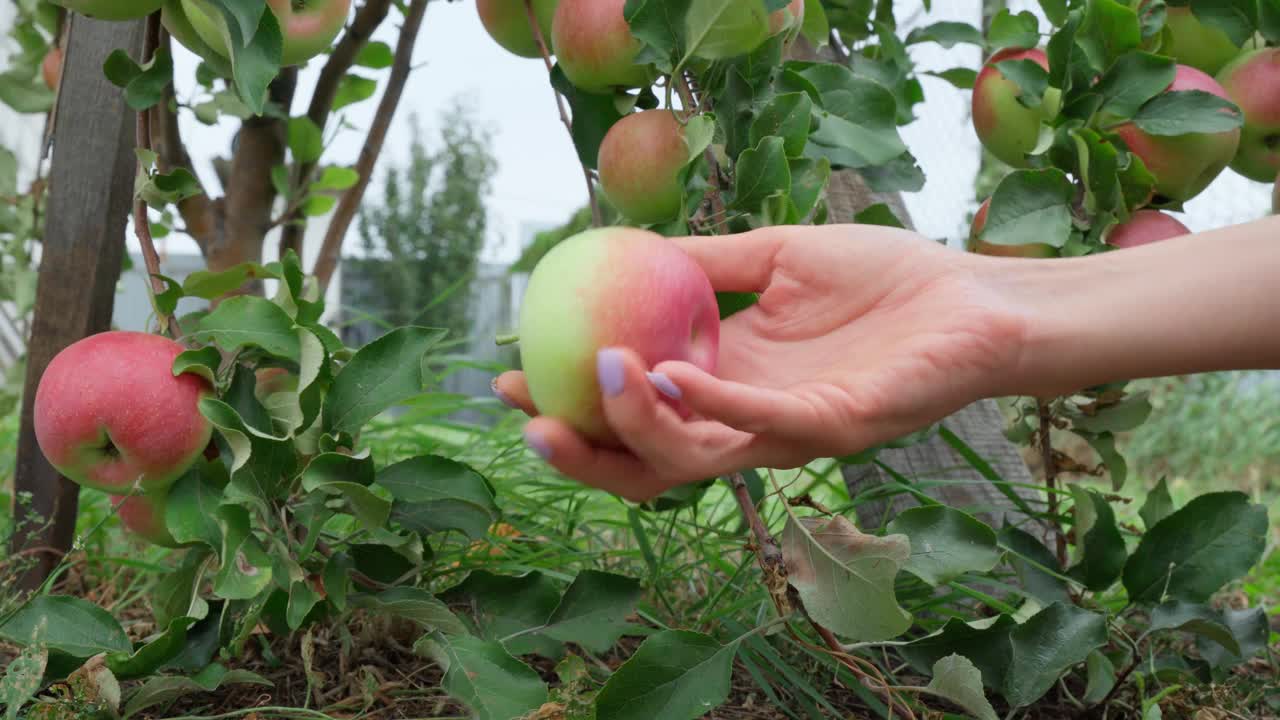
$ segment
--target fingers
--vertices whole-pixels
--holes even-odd
[[[815,407],[792,393],[719,379],[687,362],[666,362],[654,367],[654,374],[678,391],[682,402],[696,413],[746,433],[786,436],[814,436],[823,430],[823,420]]]
[[[491,388],[495,397],[512,409],[519,409],[531,416],[537,415],[537,411],[532,399],[523,373],[519,371],[508,371],[491,380]]]
[[[700,236],[671,239],[698,263],[707,275],[714,289],[721,292],[763,292],[767,286],[774,268],[774,259],[789,236],[786,230],[776,227],[771,227],[730,235]]]

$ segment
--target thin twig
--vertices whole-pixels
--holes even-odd
[[[149,285],[153,301],[157,295],[164,293],[166,289],[164,282],[157,277],[160,273],[159,258],[150,229],[146,203],[140,196],[134,199],[133,217],[135,233],[139,240],[149,279]],[[161,14],[157,11],[147,18],[142,60],[144,64],[151,61],[159,45]],[[151,150],[150,114],[146,109],[137,113],[135,131],[136,143],[139,148]],[[162,312],[156,303],[157,319],[162,333],[171,333],[176,338],[180,333],[175,318]],[[142,166],[143,160],[139,159],[139,172],[146,171]]]
[[[549,49],[532,7],[531,0],[524,0],[527,19],[547,70],[549,78],[553,70]],[[599,227],[603,225],[602,215],[596,195],[594,182],[591,171],[584,163],[582,168],[587,188],[589,201],[592,213],[593,227]],[[560,118],[570,136],[571,143],[574,142],[572,124],[565,107],[563,98],[557,89],[552,87]]]
[[[1051,442],[1051,409],[1046,401],[1038,399],[1037,404],[1039,420],[1039,429],[1038,434],[1048,498],[1048,508],[1051,524],[1055,531],[1056,553],[1060,567],[1065,569],[1067,561],[1065,536],[1058,515],[1057,478],[1057,469]]]
[[[704,156],[708,165],[708,171],[710,188],[709,195],[711,210],[709,217],[715,219],[713,227],[717,234],[724,234],[727,230],[726,220],[727,216],[720,183],[720,168],[712,150],[709,146],[704,152]],[[691,111],[698,111],[701,107],[694,94],[690,80],[684,74],[680,74],[676,83],[679,94],[685,107]],[[707,105],[707,110],[711,110],[709,99],[704,96],[703,100]]]
[[[427,5],[427,0],[413,0],[406,15],[401,30],[389,79],[355,168],[359,178],[354,186],[343,194],[325,235],[313,272],[321,289],[326,288],[338,264],[343,242],[366,190],[407,81],[414,48]]]

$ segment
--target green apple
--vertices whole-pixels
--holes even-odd
[[[532,400],[540,414],[561,419],[588,438],[605,445],[617,442],[604,419],[596,370],[597,352],[606,347],[627,347],[640,355],[649,367],[670,360],[686,361],[714,374],[718,356],[720,324],[718,304],[710,282],[700,266],[677,245],[657,233],[629,227],[607,227],[584,231],[559,243],[542,258],[531,273],[520,310],[519,329],[520,357]]]
[[[1152,135],[1143,131],[1131,122],[1125,122],[1114,130],[1131,152],[1140,158],[1155,178],[1156,197],[1175,202],[1184,202],[1200,194],[1227,166],[1235,156],[1241,139],[1240,128],[1216,133],[1188,133],[1176,136]],[[1214,78],[1195,68],[1180,64],[1176,66],[1175,78],[1165,92],[1199,90],[1230,100],[1226,91]]]
[[[174,39],[200,58],[215,72],[223,77],[232,77],[233,71],[228,58],[211,47],[202,39],[191,24],[183,8],[183,0],[164,0],[161,17],[162,24]]]
[[[267,0],[267,6],[279,22],[283,40],[281,64],[285,66],[301,65],[316,56],[329,50],[345,24],[350,10],[351,0]],[[227,25],[222,12],[208,0],[181,0],[182,8],[191,26],[205,44],[224,57],[230,57],[226,35]]]
[[[674,219],[682,206],[684,187],[680,177],[681,171],[691,161],[683,127],[670,109],[653,109],[627,115],[613,125],[606,134],[600,146],[598,158],[598,169],[601,188],[611,203],[627,218],[635,223],[652,224]]]
[[[1190,230],[1182,223],[1172,216],[1156,210],[1144,209],[1134,213],[1127,222],[1115,225],[1104,233],[1105,242],[1117,248],[1129,248],[1190,234]]]
[[[70,11],[96,19],[110,21],[126,21],[142,18],[160,9],[163,0],[49,0],[53,4],[63,7]]]
[[[1222,69],[1217,78],[1232,101],[1241,108],[1244,115],[1244,125],[1241,131],[1239,146],[1230,167],[1241,175],[1259,182],[1273,181],[1280,170],[1280,48],[1265,48],[1244,53]]]
[[[505,49],[518,56],[528,58],[541,58],[541,51],[529,24],[524,0],[476,0],[477,11],[483,26],[492,39]],[[543,38],[550,52],[552,22],[559,0],[533,0],[531,4]]]
[[[651,66],[635,62],[642,45],[640,40],[634,37],[624,15],[625,0],[560,0],[552,21],[552,47],[560,67],[573,86],[590,93],[608,93],[618,88],[631,88],[650,85],[654,77]]]
[[[138,484],[145,493],[167,489],[202,455],[212,436],[212,425],[198,410],[199,401],[213,392],[207,380],[187,372],[177,376],[171,371],[175,358],[187,348],[162,336],[140,332],[112,331],[92,335],[68,346],[55,356],[40,377],[34,401],[34,429],[39,447],[51,465],[69,479],[85,487],[121,494]]]
[[[981,143],[994,156],[1002,162],[1013,167],[1028,167],[1027,155],[1033,151],[1039,142],[1043,124],[1056,114],[1060,89],[1049,87],[1037,108],[1028,107],[1019,102],[1020,87],[1002,73],[996,64],[1008,60],[1031,60],[1048,70],[1048,60],[1045,52],[1039,49],[1006,48],[995,53],[984,65],[975,80],[971,98],[971,113],[973,125]]]
[[[171,548],[181,547],[169,531],[165,519],[167,500],[167,492],[162,491],[149,494],[122,496],[112,496],[111,501],[123,526],[133,534],[155,545]]]
[[[980,240],[979,235],[985,227],[991,199],[987,198],[980,206],[974,217],[965,246],[967,251],[982,255],[998,257],[1031,258],[1050,258],[1059,256],[1057,249],[1051,245],[1040,243],[1031,243],[1015,245],[992,243]]]
[[[1211,75],[1215,74],[1241,51],[1241,46],[1235,44],[1224,31],[1217,27],[1200,21],[1189,6],[1168,6],[1165,25],[1160,34],[1159,53],[1173,58],[1179,63],[1193,67]]]

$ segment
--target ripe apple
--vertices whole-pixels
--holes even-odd
[[[625,0],[560,0],[552,21],[552,45],[560,67],[573,85],[586,92],[607,93],[618,87],[636,87],[650,84],[653,78],[650,66],[635,63],[642,43],[633,36],[624,15]]]
[[[688,361],[708,372],[715,372],[718,355],[720,324],[717,301],[710,282],[698,264],[670,240],[647,230],[615,226],[584,231],[559,243],[542,258],[532,272],[523,298],[519,326],[521,360],[531,397],[540,414],[562,419],[588,438],[606,445],[617,441],[604,420],[596,371],[596,354],[601,348],[622,346],[637,352],[650,367],[666,360]]]
[[[1167,6],[1165,25],[1160,34],[1159,54],[1171,57],[1179,63],[1193,67],[1211,75],[1215,74],[1241,51],[1241,46],[1236,45],[1225,32],[1215,26],[1202,23],[1194,14],[1190,6]]]
[[[508,51],[520,57],[535,58],[541,57],[541,52],[529,24],[524,0],[476,0],[476,7],[483,26],[492,39]],[[550,50],[552,21],[559,0],[533,0],[532,6],[544,40]]]
[[[1239,146],[1230,167],[1241,175],[1259,182],[1272,181],[1280,170],[1280,48],[1272,47],[1244,53],[1222,69],[1217,78],[1231,100],[1240,107],[1244,115],[1244,125],[1241,131]]]
[[[206,380],[188,372],[175,377],[172,371],[173,360],[185,349],[181,344],[154,334],[128,331],[108,331],[81,339],[55,355],[40,379],[34,402],[34,428],[39,446],[50,463],[64,476],[85,487],[116,493],[130,489],[136,480],[145,493],[168,488],[203,452],[211,437],[212,425],[198,410],[198,401],[213,392]]]
[[[50,90],[55,90],[59,87],[63,60],[63,52],[61,48],[57,46],[53,46],[48,52],[42,62],[41,66],[43,79]]]
[[[127,530],[153,544],[170,548],[181,547],[168,530],[165,520],[165,514],[167,502],[167,492],[161,491],[155,493],[124,496],[111,496],[112,508],[117,510],[119,519]]]
[[[108,21],[125,21],[146,17],[160,8],[164,0],[50,0],[52,4],[63,7],[70,11],[96,19]]]
[[[673,219],[680,209],[685,188],[680,181],[680,171],[691,161],[683,127],[669,109],[653,109],[627,115],[612,126],[601,143],[598,158],[599,177],[603,193],[625,217],[637,223],[656,223]]]
[[[283,38],[281,62],[283,66],[300,65],[329,49],[346,22],[352,0],[267,0],[267,5],[279,22]],[[227,40],[223,35],[227,28],[224,16],[209,0],[181,0],[183,11],[194,30],[209,47],[224,57],[230,57]]]
[[[1190,234],[1190,230],[1182,223],[1172,216],[1156,210],[1145,209],[1135,212],[1127,222],[1115,225],[1105,232],[1105,241],[1116,248],[1129,248]]]
[[[1235,155],[1241,139],[1241,132],[1239,128],[1217,133],[1191,133],[1175,136],[1148,135],[1131,122],[1126,122],[1115,130],[1129,150],[1139,157],[1156,179],[1155,188],[1157,196],[1176,202],[1184,202],[1201,193],[1227,166]],[[1207,92],[1229,100],[1226,90],[1212,77],[1201,71],[1186,65],[1177,65],[1174,79],[1165,92],[1197,90]]]
[[[1039,49],[1006,48],[995,53],[984,65],[975,80],[971,98],[971,112],[973,125],[981,143],[991,154],[1004,163],[1013,167],[1028,167],[1026,155],[1035,149],[1039,141],[1042,124],[1056,114],[1060,90],[1052,87],[1047,89],[1038,108],[1029,108],[1018,101],[1020,87],[1001,72],[995,64],[1008,60],[1031,60],[1048,70],[1048,61],[1046,53]]]
[[[770,13],[762,0],[732,0],[727,4],[722,0],[694,0],[686,16],[686,35],[690,44],[694,47],[694,54],[705,59],[716,60],[745,55],[759,47],[769,38],[783,31],[797,29],[803,16],[804,0],[794,0],[786,7]],[[714,18],[710,25],[704,24],[707,18]]]
[[[970,232],[964,248],[968,251],[983,255],[1000,257],[1037,258],[1050,258],[1058,256],[1057,248],[1047,244],[1037,243],[1014,245],[996,244],[977,239],[985,226],[991,198],[987,198],[980,206],[973,219]]]

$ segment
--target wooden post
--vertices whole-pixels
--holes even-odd
[[[38,561],[19,581],[19,590],[38,588],[73,542],[77,515],[78,488],[52,468],[40,451],[33,430],[34,395],[45,367],[59,351],[82,337],[110,328],[116,283],[122,266],[125,228],[133,197],[135,114],[125,104],[122,91],[104,77],[103,63],[113,50],[122,49],[135,58],[141,57],[145,22],[102,22],[69,12],[70,27],[54,124],[52,165],[38,287],[27,362],[15,480],[15,494],[30,493],[33,502],[26,509],[44,520],[34,527],[14,510],[15,521],[26,530],[13,535],[14,551],[25,550]]]

